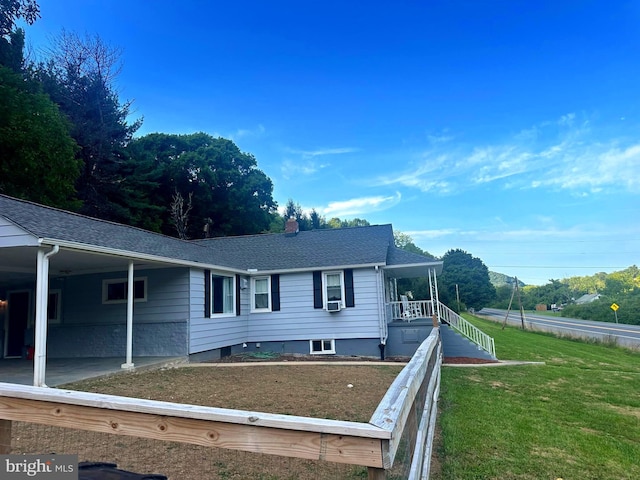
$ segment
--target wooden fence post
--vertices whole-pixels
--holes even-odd
[[[0,454],[11,454],[11,442],[12,438],[11,436],[12,424],[11,420],[0,419]]]
[[[381,468],[372,467],[368,467],[368,480],[385,480],[386,478],[385,470]]]

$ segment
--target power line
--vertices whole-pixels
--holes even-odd
[[[624,270],[630,267],[630,264],[625,267],[605,267],[583,266],[578,266],[556,265],[487,265],[487,267],[496,268],[551,268],[555,269],[564,268],[603,268],[607,269],[618,268],[621,270]]]

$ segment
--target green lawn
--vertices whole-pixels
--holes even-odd
[[[441,414],[439,418],[442,432],[437,450],[442,470],[432,477],[443,480],[480,479],[617,479],[640,479],[640,353],[624,349],[578,342],[538,333],[525,332],[510,326],[503,331],[500,324],[472,318],[473,323],[495,339],[498,359],[545,361],[546,365],[471,368],[443,367],[440,402]]]

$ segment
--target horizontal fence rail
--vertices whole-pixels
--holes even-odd
[[[409,461],[412,474],[407,477],[411,480],[421,478],[421,473],[429,470],[431,448],[433,440],[437,405],[436,401],[439,390],[442,355],[439,328],[434,328],[431,333],[418,349],[411,360],[394,381],[380,403],[370,420],[370,424],[377,426],[392,433],[391,440],[385,445],[387,449],[383,452],[384,469],[392,469],[396,460],[396,455],[401,447],[411,449]],[[410,445],[402,445],[403,440]]]
[[[441,348],[439,329],[435,327],[392,384],[368,423],[354,422],[218,408],[51,388],[0,383],[0,453],[10,453],[12,421],[182,443],[313,460],[318,460],[369,467],[369,479],[384,479],[392,467],[402,440],[409,438],[411,445],[411,462],[421,464],[414,470],[423,472],[428,469],[440,376]]]
[[[450,325],[456,330],[495,358],[495,346],[494,339],[467,321],[462,317],[442,303],[439,304],[440,314],[440,319]]]
[[[75,391],[0,383],[0,418],[4,419],[121,435],[127,435],[214,447],[359,465],[377,467],[383,466],[380,444],[390,439],[390,433],[369,424],[198,406]]]

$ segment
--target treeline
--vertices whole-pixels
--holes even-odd
[[[43,58],[26,60],[24,53],[25,31],[14,27],[19,18],[30,24],[38,19],[39,9],[36,0],[0,0],[0,193],[182,238],[196,238],[284,231],[286,219],[295,218],[302,230],[370,225],[365,219],[326,219],[314,210],[306,214],[293,200],[289,200],[281,215],[273,198],[273,182],[258,166],[254,156],[241,151],[232,141],[200,132],[186,135],[155,133],[139,137],[134,136],[142,124],[143,118],[131,120],[131,102],[119,97],[116,81],[120,68],[121,51],[108,45],[97,36],[81,36],[64,31],[52,40]]]
[[[521,295],[523,307],[528,310],[534,310],[537,305],[545,305],[549,307],[554,304],[561,309],[561,315],[568,317],[600,321],[615,321],[614,311],[610,307],[614,302],[620,307],[617,312],[618,322],[630,324],[640,324],[640,270],[634,265],[626,269],[608,274],[602,272],[591,276],[577,276],[559,280],[552,279],[544,286],[524,286],[521,290]],[[507,308],[513,291],[511,286],[505,285],[496,288],[496,300],[491,305],[496,308]],[[576,303],[582,296],[588,294],[598,295],[594,300],[587,303]]]
[[[206,236],[256,233],[268,230],[276,214],[272,181],[258,168],[255,157],[241,151],[232,141],[202,133],[179,135],[159,133],[133,138],[142,124],[142,119],[131,120],[131,102],[120,99],[115,81],[120,68],[120,52],[106,44],[97,36],[83,36],[63,31],[47,46],[44,58],[24,59],[25,33],[14,26],[18,17],[32,23],[37,17],[37,4],[32,1],[2,0],[2,27],[0,42],[0,193],[71,210],[94,217],[128,224],[170,235],[194,238]]]

